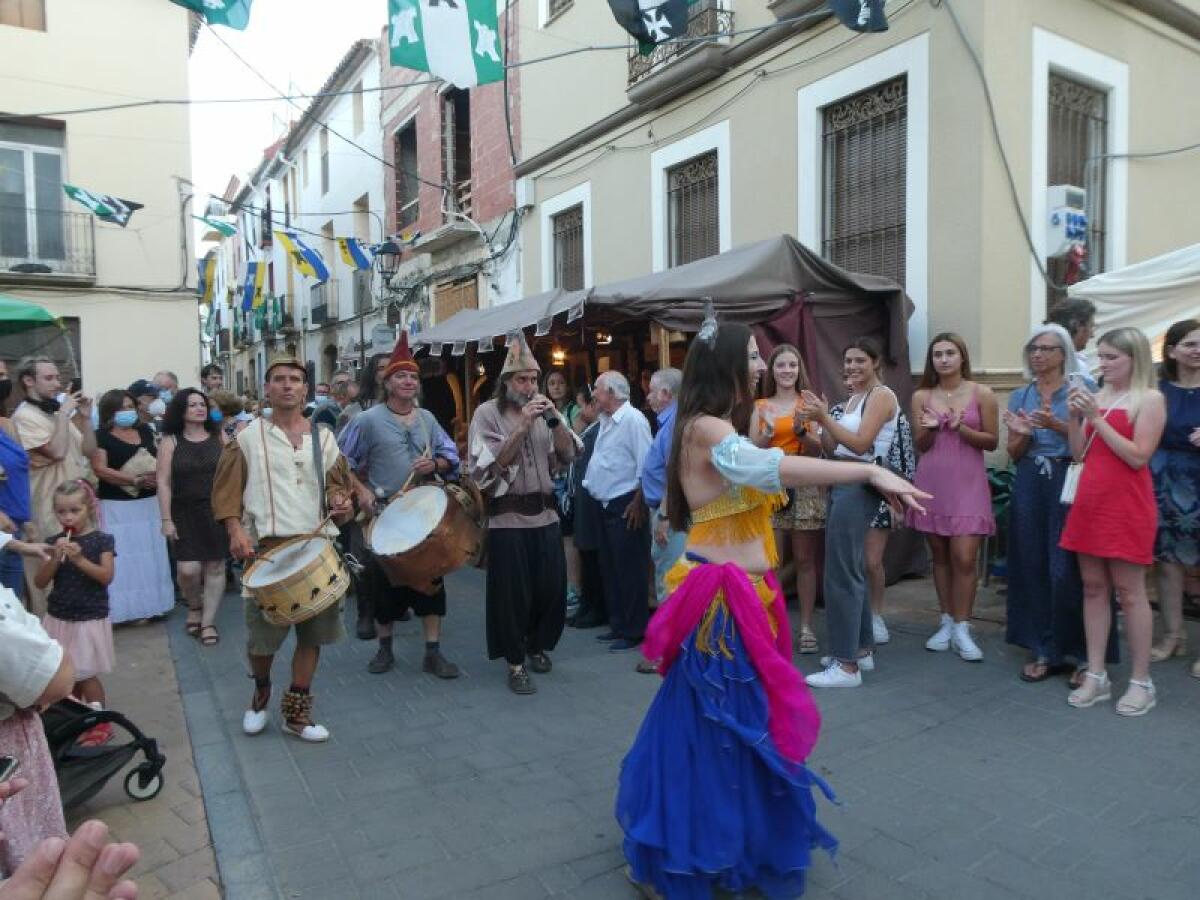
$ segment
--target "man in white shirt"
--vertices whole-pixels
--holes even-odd
[[[641,643],[649,616],[648,599],[648,576],[650,564],[647,512],[640,486],[642,469],[652,442],[649,424],[644,415],[629,403],[630,387],[625,375],[611,370],[599,376],[592,393],[601,412],[599,432],[582,486],[601,505],[599,551],[605,598],[611,630],[596,639],[610,643],[610,652],[622,652],[635,649]]]

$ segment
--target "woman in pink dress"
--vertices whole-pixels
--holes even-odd
[[[1096,395],[1080,384],[1069,391],[1069,437],[1074,458],[1085,463],[1060,541],[1061,548],[1078,553],[1084,596],[1084,622],[1089,666],[1082,683],[1067,699],[1073,707],[1084,708],[1111,699],[1111,684],[1105,668],[1105,646],[1111,623],[1110,599],[1114,590],[1122,607],[1131,660],[1130,683],[1115,711],[1124,716],[1141,716],[1157,704],[1149,669],[1153,620],[1146,590],[1146,572],[1152,564],[1158,517],[1149,463],[1159,443],[1166,421],[1165,400],[1157,389],[1149,345],[1145,335],[1133,327],[1109,331],[1098,340],[1098,353],[1104,386]]]
[[[927,650],[942,651],[952,648],[966,661],[981,661],[984,655],[971,636],[969,625],[976,592],[978,554],[983,537],[994,533],[995,527],[983,453],[998,447],[999,417],[997,400],[989,387],[972,382],[969,356],[965,341],[955,333],[936,334],[928,349],[923,376],[911,402],[915,441],[920,454],[913,483],[934,495],[922,511],[908,510],[906,524],[926,535],[931,550],[935,587],[942,612],[940,627],[926,643]]]

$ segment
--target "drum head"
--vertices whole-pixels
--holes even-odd
[[[263,555],[243,578],[243,582],[246,587],[252,589],[274,584],[299,571],[318,557],[328,545],[327,539],[320,537],[314,537],[310,539],[279,547]]]
[[[373,524],[370,536],[370,549],[377,555],[388,556],[407,552],[425,540],[441,521],[446,512],[447,495],[440,487],[426,485],[415,488],[388,504]]]

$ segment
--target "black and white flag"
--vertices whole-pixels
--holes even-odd
[[[888,25],[884,11],[885,0],[828,0],[828,6],[844,26],[859,32],[879,32],[888,30]]]
[[[636,39],[645,52],[654,45],[669,40],[685,37],[687,33],[690,9],[699,0],[607,0],[617,23]]]

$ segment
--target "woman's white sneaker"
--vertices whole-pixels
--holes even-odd
[[[872,629],[874,642],[878,645],[887,644],[890,640],[890,634],[883,616],[872,614]]]
[[[970,633],[970,627],[967,621],[954,623],[951,641],[954,649],[963,660],[973,662],[983,661],[983,652],[973,640]]]
[[[874,657],[873,653],[869,653],[864,656],[860,656],[856,661],[861,671],[870,672],[874,671],[875,667]],[[827,667],[837,664],[833,657],[829,656],[824,656],[819,659],[820,666]]]
[[[954,622],[951,616],[943,613],[941,617],[941,621],[939,629],[928,639],[925,646],[928,651],[942,652],[950,648],[951,639],[954,627]]]
[[[805,681],[810,687],[819,688],[857,687],[862,685],[861,672],[857,671],[853,673],[847,672],[837,662],[833,663],[821,671],[807,676]]]

